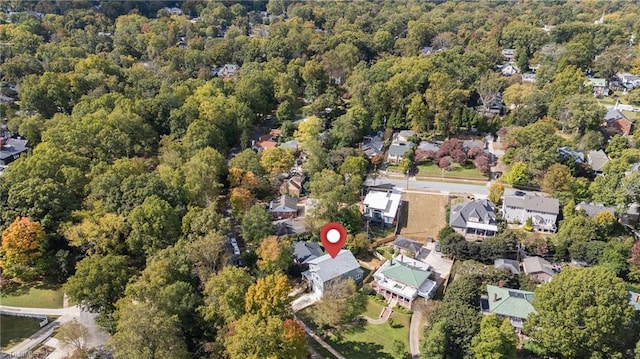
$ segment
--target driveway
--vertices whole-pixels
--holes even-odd
[[[317,302],[321,299],[319,294],[315,292],[310,292],[312,293],[306,293],[301,296],[293,301],[292,304],[293,311],[296,312],[312,305]]]
[[[421,336],[421,331],[422,325],[421,327],[422,314],[419,310],[415,310],[411,316],[410,327],[409,339],[410,345],[410,353],[413,359],[419,359],[419,343]]]
[[[424,245],[429,251],[428,257],[423,261],[432,267],[431,269],[435,276],[435,280],[439,287],[445,279],[449,276],[453,265],[453,260],[445,258],[439,253],[435,252],[435,246],[436,242],[431,242]]]

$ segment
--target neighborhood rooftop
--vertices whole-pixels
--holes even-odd
[[[343,274],[360,267],[358,262],[349,250],[341,250],[338,255],[334,258],[327,254],[306,262],[310,265],[317,265],[316,272],[321,281],[326,282],[343,275]]]

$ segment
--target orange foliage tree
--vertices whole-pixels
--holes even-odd
[[[35,222],[26,217],[17,217],[11,225],[2,232],[2,246],[0,252],[0,258],[3,269],[3,274],[11,277],[15,277],[24,280],[31,280],[40,273],[37,267],[38,261],[44,253],[45,241],[45,233],[43,227],[39,222]]]

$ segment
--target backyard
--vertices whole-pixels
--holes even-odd
[[[427,237],[431,237],[436,238],[439,230],[445,226],[445,207],[449,202],[448,196],[438,194],[420,193],[411,193],[403,192],[402,199],[407,205],[402,206],[404,210],[400,214],[401,216],[399,220],[401,229],[400,233],[404,236],[420,240],[424,240]]]
[[[14,287],[4,288],[0,297],[0,304],[8,306],[32,307],[37,308],[63,308],[63,298],[64,294],[60,285],[41,283],[33,285],[22,285]]]
[[[463,165],[456,163],[453,164],[451,170],[444,170],[432,163],[427,164],[422,164],[417,166],[418,170],[416,176],[420,176],[441,177],[445,178],[449,177],[474,179],[479,180],[487,180],[487,176],[478,171],[472,163],[468,163]]]
[[[4,350],[18,343],[36,333],[40,328],[39,321],[37,318],[21,317],[16,316],[0,315],[0,348]]]

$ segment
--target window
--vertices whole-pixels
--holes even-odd
[[[355,279],[355,280],[359,280],[362,279],[362,274],[358,272],[357,274],[356,272]]]

